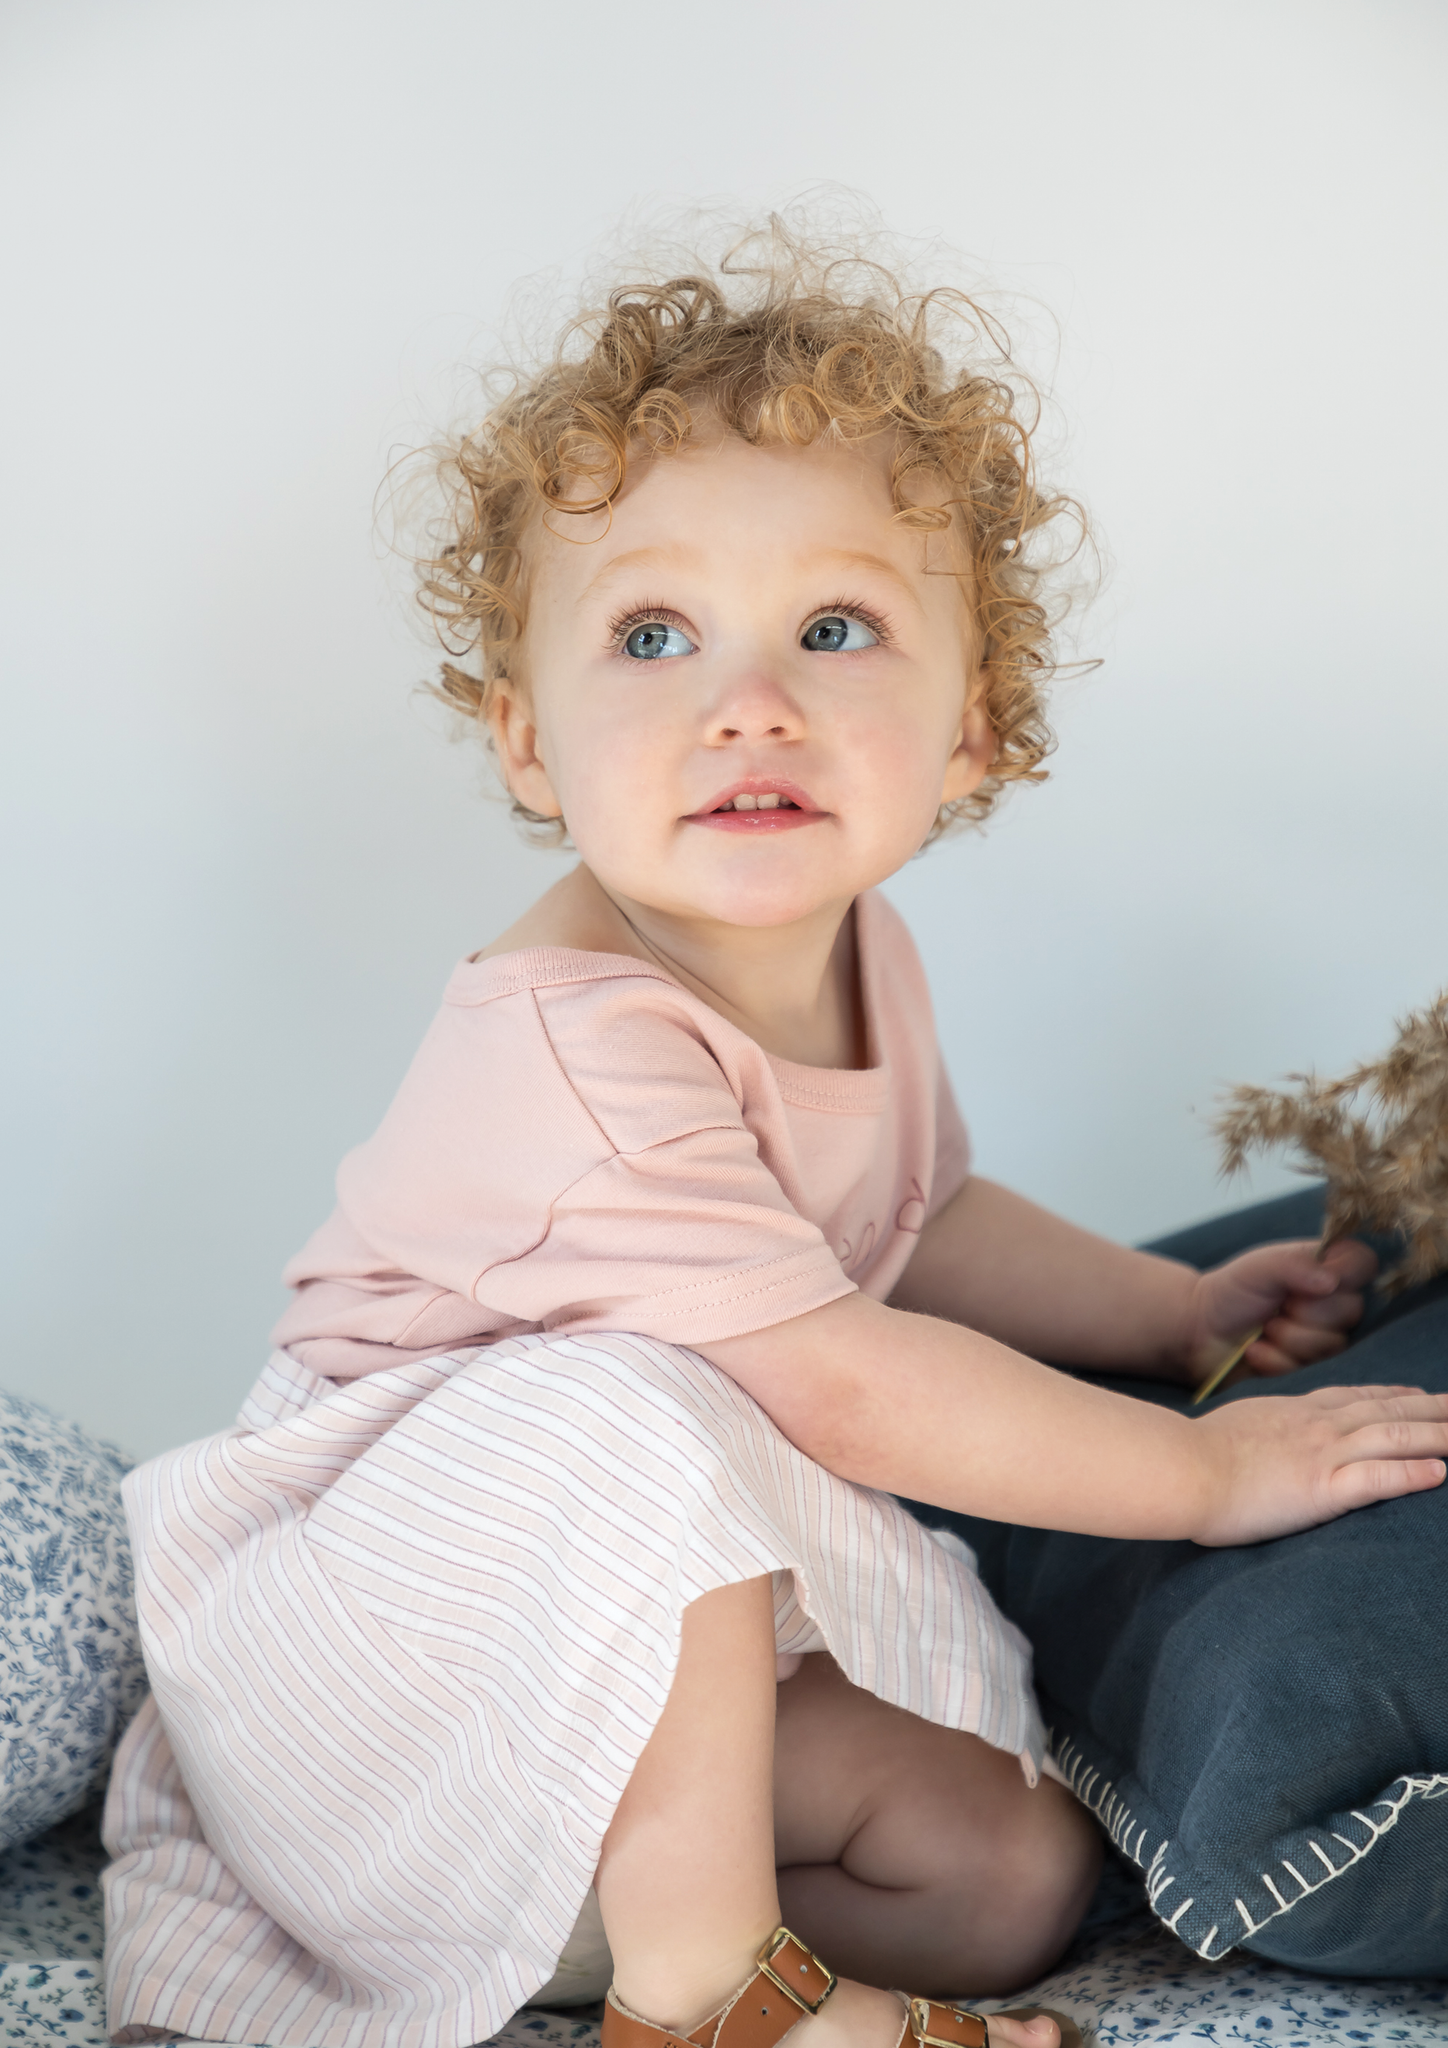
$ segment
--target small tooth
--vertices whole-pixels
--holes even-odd
[[[768,793],[757,796],[757,808],[762,810],[775,808],[779,806],[781,799],[777,793]]]
[[[737,811],[753,811],[757,806],[759,801],[754,795],[745,793],[736,796],[733,801],[733,808]]]

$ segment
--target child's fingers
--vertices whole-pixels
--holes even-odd
[[[1339,1273],[1319,1255],[1319,1245],[1309,1240],[1260,1246],[1243,1254],[1216,1271],[1225,1278],[1229,1276],[1238,1285],[1280,1294],[1297,1293],[1310,1297],[1333,1292],[1339,1283]]]
[[[1293,1319],[1275,1317],[1266,1325],[1263,1334],[1244,1353],[1246,1365],[1258,1376],[1276,1376],[1294,1372],[1305,1366],[1339,1355],[1346,1347],[1346,1339],[1338,1331],[1305,1325]]]
[[[1442,1457],[1410,1458],[1391,1457],[1384,1459],[1362,1459],[1343,1465],[1330,1477],[1328,1491],[1334,1510],[1340,1513],[1375,1502],[1400,1497],[1440,1486],[1448,1473],[1448,1466]]]
[[[1379,1259],[1370,1247],[1355,1239],[1343,1239],[1335,1243],[1322,1255],[1320,1263],[1326,1269],[1337,1274],[1341,1286],[1354,1290],[1361,1290],[1373,1279],[1379,1269]]]
[[[1378,1271],[1378,1259],[1370,1248],[1356,1240],[1341,1240],[1323,1252],[1318,1244],[1304,1240],[1264,1246],[1241,1256],[1223,1271],[1232,1271],[1250,1285],[1255,1283],[1277,1288],[1304,1302],[1360,1294]]]
[[[1363,1402],[1354,1410],[1340,1411],[1335,1419],[1342,1436],[1338,1449],[1338,1463],[1391,1459],[1448,1458],[1448,1401],[1439,1396],[1423,1395],[1386,1401],[1372,1400]]]
[[[1386,1405],[1402,1401],[1443,1402],[1447,1397],[1427,1394],[1421,1387],[1391,1383],[1365,1384],[1317,1389],[1301,1397],[1306,1405],[1327,1410],[1369,1403]]]
[[[1314,1242],[1305,1241],[1258,1247],[1204,1277],[1207,1326],[1218,1336],[1229,1336],[1232,1330],[1264,1323],[1272,1316],[1300,1314],[1331,1327],[1349,1327],[1361,1317],[1362,1289],[1376,1263],[1370,1251],[1354,1244],[1335,1247],[1323,1258]]]
[[[1244,1355],[1244,1361],[1253,1374],[1260,1376],[1279,1376],[1296,1371],[1301,1362],[1282,1349],[1267,1333],[1249,1346]]]
[[[1356,1416],[1338,1416],[1339,1424],[1348,1432],[1379,1424],[1439,1423],[1448,1428],[1448,1395],[1413,1387],[1362,1385],[1348,1391],[1355,1396],[1354,1404],[1361,1412]],[[1320,1394],[1310,1397],[1322,1406],[1335,1405],[1323,1401]]]
[[[1287,1369],[1294,1369],[1338,1355],[1346,1347],[1346,1337],[1337,1330],[1315,1326],[1285,1318],[1275,1318],[1265,1326],[1263,1341],[1288,1361]],[[1270,1365],[1267,1370],[1282,1370]]]
[[[1267,1320],[1261,1336],[1244,1354],[1250,1371],[1261,1376],[1275,1376],[1336,1356],[1346,1347],[1346,1333],[1361,1319],[1364,1298],[1355,1291],[1344,1291],[1318,1298],[1289,1297],[1279,1314]]]
[[[1383,1398],[1383,1390],[1361,1390],[1367,1397],[1338,1410],[1335,1418],[1343,1433],[1338,1449],[1338,1466],[1329,1479],[1329,1496],[1345,1510],[1372,1501],[1392,1498],[1441,1485],[1448,1470],[1448,1397],[1413,1391]]]
[[[1361,1318],[1365,1298],[1357,1290],[1344,1288],[1328,1296],[1312,1298],[1293,1295],[1287,1298],[1278,1313],[1280,1317],[1301,1324],[1334,1331],[1351,1329]]]
[[[1361,1386],[1317,1390],[1306,1395],[1227,1405],[1199,1423],[1237,1468],[1225,1497],[1207,1515],[1194,1540],[1209,1545],[1259,1541],[1327,1521],[1366,1504],[1441,1486],[1448,1471],[1448,1397],[1411,1388]]]
[[[1059,2048],[1080,2048],[1081,2034],[1069,2017],[1049,2014],[1038,2008],[1024,2007],[990,2013],[988,2022],[992,2048]]]

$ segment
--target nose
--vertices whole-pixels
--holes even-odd
[[[785,740],[801,737],[806,729],[802,708],[778,678],[759,668],[739,672],[717,693],[707,715],[707,741],[712,744],[726,744],[740,741]]]

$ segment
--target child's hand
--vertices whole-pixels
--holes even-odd
[[[1350,1239],[1337,1242],[1320,1258],[1315,1241],[1300,1241],[1260,1246],[1199,1277],[1192,1296],[1192,1320],[1184,1356],[1187,1384],[1200,1385],[1253,1330],[1262,1332],[1244,1354],[1247,1369],[1262,1375],[1283,1374],[1338,1354],[1346,1346],[1346,1334],[1363,1315],[1363,1290],[1378,1269],[1377,1257],[1366,1245]]]
[[[1444,1481],[1448,1451],[1448,1397],[1405,1387],[1365,1386],[1321,1389],[1295,1397],[1267,1397],[1229,1404],[1191,1425],[1203,1433],[1214,1476],[1200,1526],[1192,1530],[1193,1541],[1212,1546],[1259,1542],[1315,1526],[1372,1502],[1435,1487]]]

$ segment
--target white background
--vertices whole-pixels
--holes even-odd
[[[457,957],[489,939],[560,869],[518,843],[478,764],[413,690],[431,663],[373,529],[373,495],[390,455],[449,415],[515,279],[578,269],[629,208],[717,197],[760,208],[821,179],[866,192],[897,229],[949,240],[978,281],[1050,309],[1023,322],[1070,431],[1059,473],[1087,499],[1116,566],[1084,635],[1104,669],[1062,694],[1056,779],[1014,798],[988,836],[938,850],[894,884],[931,967],[948,1057],[986,1170],[1108,1233],[1143,1236],[1223,1204],[1203,1117],[1221,1084],[1374,1052],[1400,1012],[1448,980],[1443,600],[1446,15],[1436,0],[1073,0],[920,0],[914,5],[458,0],[12,0],[0,16],[4,755],[6,856],[4,1380],[144,1453],[225,1424],[263,1357],[283,1260],[327,1212],[336,1159],[376,1123]]]

